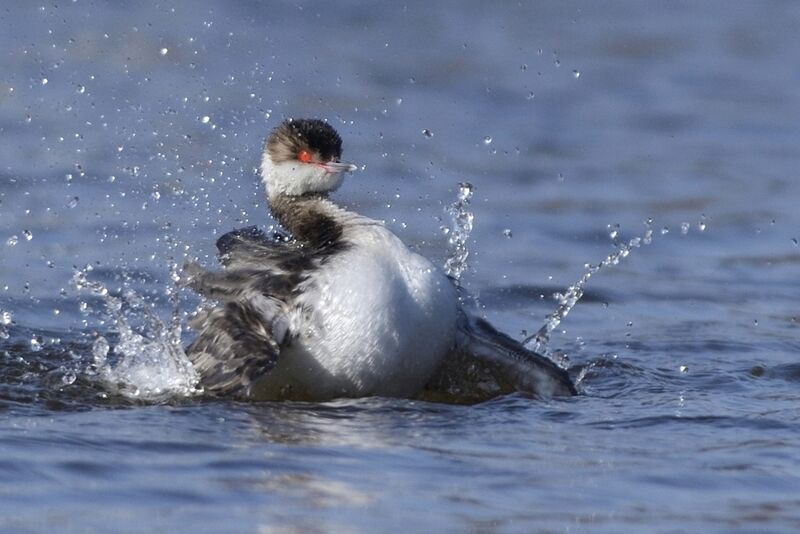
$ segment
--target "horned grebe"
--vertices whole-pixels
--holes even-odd
[[[200,314],[190,323],[200,334],[186,351],[201,379],[201,385],[210,393],[262,399],[324,400],[339,397],[385,396],[411,397],[442,385],[441,369],[472,362],[506,371],[523,390],[543,396],[575,394],[574,386],[565,372],[547,359],[528,350],[484,321],[463,311],[456,285],[444,272],[422,256],[409,250],[384,224],[339,207],[327,197],[341,185],[344,174],[357,168],[341,161],[341,138],[332,126],[320,120],[290,119],[277,126],[266,139],[260,166],[270,210],[289,235],[268,235],[254,228],[234,230],[217,241],[223,271],[209,272],[195,264],[185,265],[186,281],[196,292],[218,302],[217,306]]]

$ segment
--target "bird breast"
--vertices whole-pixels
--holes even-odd
[[[350,245],[346,250],[328,259],[312,277],[300,305],[293,330],[299,334],[294,348],[298,359],[309,358],[307,370],[317,369],[315,387],[332,387],[335,394],[408,396],[415,393],[430,377],[454,342],[458,303],[455,288],[447,277],[425,258],[408,250],[396,236],[378,223],[347,228],[343,237]]]

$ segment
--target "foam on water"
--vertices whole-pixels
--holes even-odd
[[[89,280],[87,276],[92,270],[91,266],[75,271],[72,281],[75,288],[81,291],[86,291],[101,299],[104,305],[103,315],[111,324],[109,331],[95,339],[92,349],[93,360],[86,374],[100,380],[106,389],[124,396],[155,401],[173,397],[190,396],[201,392],[197,387],[198,377],[182,348],[181,335],[182,328],[178,305],[178,293],[174,286],[177,275],[176,266],[171,267],[172,284],[167,286],[167,293],[173,306],[171,321],[166,323],[156,314],[152,306],[135,291],[128,287],[124,287],[120,295],[112,295],[104,284]],[[109,341],[109,334],[115,334],[116,340]]]

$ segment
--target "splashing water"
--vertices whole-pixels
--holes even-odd
[[[451,219],[452,228],[444,230],[449,236],[450,253],[445,263],[444,268],[446,274],[451,277],[460,285],[461,276],[466,269],[469,252],[467,246],[467,241],[473,228],[473,213],[468,209],[473,195],[473,187],[470,183],[464,182],[459,184],[458,199],[446,209]]]
[[[107,338],[100,335],[93,344],[93,364],[86,374],[99,378],[109,390],[130,397],[156,401],[177,396],[187,396],[199,393],[197,386],[199,379],[181,346],[181,322],[178,307],[178,292],[174,285],[177,276],[177,267],[173,265],[170,272],[173,283],[166,290],[173,308],[170,324],[165,324],[148,303],[132,289],[124,288],[120,296],[113,296],[106,286],[99,282],[88,280],[87,275],[92,269],[91,265],[75,272],[72,279],[73,286],[77,289],[89,292],[103,301],[107,318],[111,320],[111,331],[119,336],[113,349]]]
[[[626,243],[617,241],[619,228],[617,224],[613,226],[610,236],[614,241],[617,249],[597,264],[587,264],[585,272],[576,283],[568,287],[564,293],[558,293],[554,295],[558,303],[556,310],[547,317],[543,326],[534,334],[524,339],[523,344],[528,348],[558,361],[563,358],[553,358],[552,352],[548,346],[551,334],[560,324],[574,307],[583,295],[585,286],[593,275],[602,269],[617,264],[622,260],[630,255],[632,249],[651,244],[653,238],[652,219],[648,219],[645,223],[646,229],[642,236],[632,238]]]
[[[0,339],[7,339],[10,337],[9,330],[9,325],[11,325],[13,316],[11,312],[0,309]]]

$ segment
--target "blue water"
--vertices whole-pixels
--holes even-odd
[[[75,1],[4,4],[0,12],[0,312],[0,388],[0,531],[9,532],[565,532],[794,532],[800,529],[800,367],[798,334],[800,201],[800,5],[791,1],[627,2],[292,3],[185,1],[133,4]],[[99,297],[73,287],[74,270],[93,265],[90,276],[116,295],[132,289],[168,321],[170,265],[192,257],[213,265],[214,239],[235,226],[271,224],[255,172],[264,135],[285,116],[327,117],[344,137],[345,158],[365,167],[347,180],[336,199],[387,224],[407,242],[441,264],[447,255],[445,207],[454,201],[459,182],[473,183],[475,224],[464,282],[496,326],[518,338],[537,330],[558,305],[554,298],[610,253],[618,245],[643,234],[652,218],[653,240],[589,279],[584,297],[554,332],[548,349],[566,354],[573,375],[585,374],[580,397],[546,401],[511,395],[471,407],[375,398],[315,404],[250,404],[172,394],[156,399],[98,380],[91,346],[100,337],[117,340]],[[136,378],[144,388],[166,373],[155,359]],[[181,292],[180,313],[191,312],[197,300]]]

